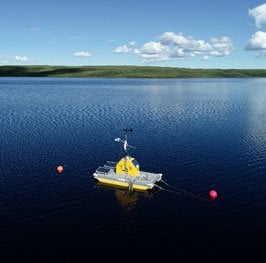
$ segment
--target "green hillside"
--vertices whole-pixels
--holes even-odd
[[[214,78],[257,77],[266,77],[266,69],[195,69],[183,68],[161,67],[139,66],[45,66],[0,66],[0,77],[15,77],[95,77],[118,78]]]

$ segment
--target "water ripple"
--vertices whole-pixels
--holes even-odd
[[[215,233],[222,237],[224,229],[229,229],[227,240],[232,240],[245,246],[241,238],[237,239],[236,233],[244,231],[252,244],[255,240],[251,226],[260,226],[261,230],[254,230],[258,237],[266,228],[262,220],[266,219],[265,178],[266,161],[265,108],[265,82],[256,80],[256,90],[251,80],[125,80],[93,79],[40,79],[0,79],[0,147],[1,155],[0,170],[0,215],[4,226],[1,241],[7,248],[16,250],[17,239],[28,249],[32,240],[43,240],[37,249],[53,242],[61,244],[58,249],[62,251],[66,248],[77,248],[73,242],[73,237],[87,245],[93,243],[88,239],[113,241],[114,236],[119,245],[128,244],[133,248],[136,240],[148,241],[145,237],[153,234],[155,228],[163,242],[153,235],[153,244],[160,243],[164,249],[169,249],[164,244],[166,239],[174,249],[177,241],[181,250],[188,251],[188,244],[192,244],[196,254],[200,254],[212,241],[208,234]],[[91,176],[97,167],[104,164],[106,160],[117,161],[122,155],[122,146],[115,142],[113,138],[123,136],[122,131],[123,127],[131,127],[135,130],[130,136],[130,143],[137,148],[132,153],[137,159],[143,171],[163,172],[163,179],[170,184],[202,198],[208,198],[208,194],[211,189],[216,189],[219,196],[215,202],[204,202],[158,189],[150,194],[130,196],[116,189],[97,186]],[[62,174],[55,173],[57,165],[63,165],[65,169]],[[131,237],[125,242],[124,236]],[[82,248],[79,253],[87,253]],[[138,250],[144,251],[140,244]],[[226,246],[221,245],[226,251]]]

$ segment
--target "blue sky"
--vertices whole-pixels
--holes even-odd
[[[45,0],[2,0],[0,11],[0,65],[48,65],[143,65],[200,68],[266,68],[266,1],[246,0],[140,0],[131,1],[113,0],[77,0],[73,1]]]

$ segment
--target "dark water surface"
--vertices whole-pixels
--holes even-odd
[[[90,262],[95,255],[100,259],[115,259],[127,262],[131,259],[172,259],[176,262],[196,262],[200,260],[229,261],[233,259],[258,260],[266,259],[266,99],[266,79],[192,79],[168,80],[86,79],[11,78],[0,78],[0,251],[1,259],[37,262],[41,261]],[[131,144],[137,147],[131,154],[139,161],[142,170],[163,173],[163,179],[180,190],[161,185],[176,192],[168,192],[158,189],[148,193],[130,193],[124,190],[100,186],[91,177],[96,168],[108,160],[116,162],[122,155],[121,145],[115,143],[114,138],[123,136],[123,127],[132,127],[134,131],[129,138]],[[220,197],[214,201],[206,201],[210,189],[215,189]],[[62,174],[55,173],[57,165],[64,165],[65,169]]]

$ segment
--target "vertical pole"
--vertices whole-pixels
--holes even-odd
[[[128,152],[127,151],[127,133],[125,136],[125,144],[124,148],[125,152],[126,156],[125,154],[124,166],[125,174],[127,175],[128,174],[127,167]]]

